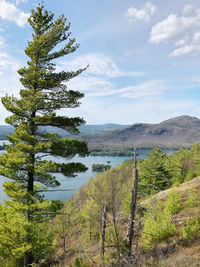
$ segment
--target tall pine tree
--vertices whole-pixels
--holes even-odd
[[[58,134],[44,133],[41,128],[47,126],[52,126],[64,129],[71,133],[78,133],[77,127],[85,123],[84,119],[77,117],[57,116],[57,111],[66,108],[75,108],[79,106],[83,94],[77,91],[68,90],[65,83],[71,79],[82,73],[86,69],[80,69],[76,71],[67,72],[65,71],[57,72],[54,60],[58,59],[75,51],[78,47],[74,39],[70,37],[70,23],[66,23],[66,19],[63,15],[54,21],[54,15],[44,9],[44,5],[40,4],[32,12],[28,21],[33,30],[32,39],[25,50],[25,52],[29,59],[26,67],[21,68],[18,72],[21,76],[20,81],[24,88],[20,90],[20,97],[8,96],[2,97],[2,102],[6,109],[13,114],[6,119],[6,123],[15,127],[15,131],[13,135],[7,137],[11,144],[5,146],[6,151],[0,158],[0,174],[12,180],[6,191],[9,196],[13,196],[14,188],[18,185],[24,192],[18,200],[26,205],[26,213],[29,222],[32,222],[33,218],[37,218],[36,213],[43,208],[38,208],[38,201],[42,201],[39,192],[37,184],[43,185],[43,189],[50,187],[55,187],[60,185],[55,176],[56,173],[61,173],[67,177],[75,177],[76,173],[83,172],[87,169],[82,163],[59,163],[52,160],[48,160],[46,156],[50,155],[70,159],[77,155],[83,157],[88,155],[87,143],[62,137]],[[26,254],[24,266],[28,265],[34,261],[34,256],[30,249]],[[31,234],[27,236],[27,243],[31,238]]]

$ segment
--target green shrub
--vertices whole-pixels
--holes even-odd
[[[171,222],[171,217],[169,213],[165,211],[163,206],[162,206],[157,205],[152,208],[149,209],[149,212],[146,213],[144,217],[144,225],[142,237],[145,239],[144,245],[146,248],[151,247],[157,243],[161,241],[166,240],[176,232],[175,226]]]
[[[188,221],[186,226],[184,227],[182,231],[183,231],[183,237],[188,240],[191,240],[197,237],[198,235],[199,237],[200,231],[200,217],[196,220],[190,220]]]
[[[187,201],[187,206],[192,207],[196,206],[198,201],[198,196],[195,189],[193,187],[191,190],[190,188],[189,195]]]
[[[180,174],[181,175],[174,175],[172,178],[172,184],[173,186],[177,186],[184,182],[184,176]]]
[[[178,191],[174,189],[173,189],[169,192],[168,197],[166,201],[165,207],[165,211],[172,215],[177,214],[183,207],[182,199],[181,198]]]
[[[75,267],[89,267],[90,266],[89,263],[86,262],[82,259],[84,258],[76,258],[75,263]]]
[[[196,176],[200,176],[200,164],[198,162],[196,165]]]
[[[10,259],[12,258],[0,261],[0,267],[17,267],[15,266],[19,267],[23,267],[24,266],[23,261],[23,259],[21,260]]]
[[[186,181],[193,179],[195,176],[196,178],[196,173],[193,169],[189,169],[186,175],[185,180]]]
[[[114,226],[107,226],[106,231],[106,235],[105,237],[106,243],[109,247],[110,246],[116,247],[117,250],[117,246],[120,250],[123,250],[124,240],[122,235],[121,235],[119,230],[117,228],[115,233],[115,229]]]

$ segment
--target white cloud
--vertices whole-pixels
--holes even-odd
[[[176,48],[167,56],[172,57],[179,57],[185,55],[191,54],[195,55],[200,53],[200,34],[199,30],[200,22],[200,9],[192,5],[186,5],[184,8],[183,13],[188,15],[179,16],[176,14],[170,14],[167,18],[153,26],[151,30],[149,41],[150,42],[155,44],[159,44],[163,42],[167,43],[175,40],[174,46],[179,48]]]
[[[200,45],[190,44],[191,45],[186,45],[177,49],[176,49],[168,56],[171,57],[177,57],[182,56],[188,54],[196,54],[200,53]]]
[[[73,90],[80,90],[86,92],[104,92],[106,95],[106,92],[108,92],[113,89],[113,85],[108,79],[101,77],[94,77],[87,75],[85,76],[81,75],[71,80],[67,83],[68,87]]]
[[[115,83],[108,80],[107,78],[103,77],[92,77],[88,75],[84,76],[84,77],[80,76],[68,82],[68,87],[73,90],[81,90],[85,92],[87,96],[99,97],[115,95],[120,97],[121,98],[139,98],[149,96],[160,95],[164,92],[163,91],[167,90],[167,86],[163,81],[159,80],[153,80],[141,83],[136,85],[117,88],[116,84]]]
[[[139,9],[132,7],[130,7],[127,11],[125,15],[125,19],[126,18],[131,21],[136,20],[140,20],[149,21],[151,16],[154,14],[157,8],[150,2],[146,2],[143,8]]]
[[[200,83],[200,77],[197,77],[192,80],[194,82]]]
[[[185,5],[183,9],[183,14],[186,15],[191,13],[195,8],[195,6],[193,5],[187,4],[189,5]]]
[[[186,36],[184,38],[180,40],[175,43],[175,46],[182,46],[186,44],[188,42],[189,38],[190,37]]]
[[[29,14],[25,13],[24,12],[19,10],[13,3],[10,3],[4,0],[0,0],[0,18],[11,21],[15,23],[19,26],[21,27],[25,25],[29,16]]]
[[[21,2],[25,3],[29,0],[16,0],[15,3],[16,1],[16,5],[20,4]]]
[[[177,99],[178,100],[172,99],[169,100],[161,96],[149,96],[151,97],[132,99],[121,99],[121,101],[114,101],[110,104],[110,99],[108,100],[99,98],[95,99],[87,97],[83,98],[83,102],[79,109],[68,110],[70,116],[80,116],[85,118],[88,124],[98,124],[109,123],[111,122],[124,124],[145,123],[157,123],[167,119],[168,118],[177,116],[185,114],[189,114],[193,116],[197,116],[194,110],[198,107],[198,102],[191,101],[187,100]]]
[[[167,90],[167,86],[166,85],[163,81],[159,80],[153,80],[138,84],[140,85],[126,87],[119,90],[117,91],[122,93],[122,95],[120,96],[127,98],[139,98],[149,96],[160,95],[164,92],[163,91]]]
[[[4,46],[5,44],[4,39],[1,35],[0,37],[0,47]]]
[[[193,37],[193,41],[196,42],[200,42],[200,32],[196,32]]]
[[[180,17],[176,14],[171,14],[164,20],[158,23],[154,26],[152,27],[149,40],[152,43],[158,44],[162,42],[168,42],[171,40],[179,38],[182,35],[184,35],[192,31],[194,31],[194,26],[195,28],[199,26],[200,26],[200,12],[197,12],[195,16],[191,16],[183,17],[185,16]]]
[[[167,89],[166,85],[163,81],[159,80],[153,80],[144,82],[136,85],[126,86],[125,87],[117,85],[115,78],[124,77],[129,77],[131,78],[130,82],[132,83],[132,77],[142,75],[142,72],[127,71],[121,70],[111,58],[102,54],[91,53],[93,54],[87,54],[76,58],[70,61],[65,61],[61,62],[58,70],[76,70],[84,67],[88,64],[91,66],[81,75],[69,81],[67,84],[68,87],[73,90],[81,90],[85,92],[87,96],[99,97],[115,95],[124,98],[138,98],[147,96],[158,95],[162,94],[163,91]]]
[[[87,72],[88,73],[96,75],[102,75],[111,77],[115,77],[119,75],[121,73],[120,72],[114,61],[109,57],[102,55],[103,54],[89,53],[91,54],[86,54],[79,57],[75,57],[74,60],[61,62],[61,65],[68,68],[69,69],[76,70],[80,68],[83,68],[89,65]]]
[[[18,65],[16,61],[10,56],[6,53],[0,53],[0,70],[3,71],[10,69],[11,69],[15,71],[17,70],[19,66]]]
[[[0,53],[0,93],[1,95],[9,92],[16,93],[16,89],[19,88],[19,77],[17,71],[17,70],[19,67],[18,63],[10,56],[6,53]]]
[[[188,54],[192,54],[196,55],[196,54],[200,53],[200,32],[195,32],[197,33],[194,33],[192,41],[191,40],[190,44],[184,44],[186,45],[182,44],[183,45],[179,48],[174,50],[169,56],[172,57],[177,57],[182,56]]]
[[[117,95],[124,98],[128,98],[133,99],[145,97],[150,96],[161,95],[163,91],[164,91],[168,88],[167,87],[162,81],[158,80],[151,80],[153,81],[149,81],[133,86],[129,86],[118,89],[113,89],[109,91],[102,91],[93,92],[88,95],[93,96],[100,96],[113,95]]]
[[[19,81],[19,75],[17,72],[18,67],[19,69],[19,65],[14,58],[13,58],[7,53],[0,53],[0,97],[4,96],[6,94],[18,96],[21,85]],[[1,115],[0,120],[0,124],[4,124],[4,119],[9,115],[10,115],[8,111],[7,112],[5,108],[0,102],[0,113]]]
[[[64,68],[68,70],[75,70],[86,67],[88,64],[89,66],[85,73],[100,76],[104,76],[112,78],[116,77],[127,76],[140,76],[144,74],[142,72],[130,71],[126,71],[120,70],[112,58],[109,57],[102,54],[92,53],[89,54],[87,54],[77,57],[76,57],[72,60],[68,61],[64,61],[60,62],[60,65],[58,69],[59,70]]]

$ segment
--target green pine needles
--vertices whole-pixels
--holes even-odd
[[[24,88],[20,92],[20,99],[13,96],[6,96],[2,98],[2,102],[6,109],[13,114],[6,119],[6,123],[13,125],[15,129],[14,135],[8,136],[8,140],[14,145],[6,145],[6,152],[1,156],[0,161],[1,166],[0,171],[1,174],[21,184],[22,187],[32,194],[35,194],[34,187],[34,182],[39,182],[47,186],[57,186],[59,183],[53,174],[56,173],[61,173],[67,176],[74,177],[74,173],[86,171],[86,167],[79,163],[56,163],[53,161],[45,160],[45,155],[50,155],[68,158],[78,155],[83,157],[87,155],[88,151],[86,143],[65,138],[61,138],[59,134],[43,134],[40,130],[40,126],[53,126],[64,129],[72,133],[78,133],[77,127],[85,123],[83,119],[78,117],[74,118],[70,118],[65,116],[57,116],[56,111],[65,108],[74,108],[80,105],[79,99],[83,97],[83,94],[77,91],[68,90],[64,82],[68,81],[81,73],[83,69],[73,72],[56,72],[53,60],[68,54],[74,52],[78,46],[73,39],[69,39],[70,34],[68,31],[71,24],[66,25],[66,20],[63,15],[53,22],[53,14],[44,10],[44,5],[39,5],[32,13],[28,21],[34,31],[33,35],[33,40],[29,42],[25,52],[29,57],[28,66],[21,68],[18,72],[21,76],[20,80]],[[65,41],[67,43],[58,51],[54,51],[56,46],[60,43]]]
[[[58,134],[45,133],[40,130],[45,126],[52,126],[64,129],[71,133],[78,133],[77,127],[86,123],[82,118],[76,117],[58,116],[57,111],[66,108],[75,108],[79,106],[83,94],[77,91],[68,90],[64,83],[82,73],[86,69],[80,69],[76,71],[67,72],[65,71],[57,72],[54,60],[74,52],[78,47],[74,39],[70,38],[70,23],[66,23],[66,19],[63,15],[54,21],[54,15],[44,9],[44,5],[40,3],[32,13],[28,21],[33,30],[32,41],[28,42],[28,47],[24,50],[29,59],[26,67],[21,68],[18,72],[21,76],[20,81],[24,88],[20,90],[20,98],[6,95],[1,99],[4,106],[12,115],[5,119],[7,123],[15,127],[15,131],[13,135],[7,137],[11,144],[5,146],[6,152],[0,156],[0,174],[12,180],[6,187],[6,193],[20,203],[24,203],[28,221],[36,221],[38,211],[41,213],[43,201],[39,193],[49,187],[56,187],[60,185],[54,174],[60,173],[68,177],[75,177],[77,172],[84,172],[88,169],[81,163],[60,163],[49,160],[45,157],[50,155],[70,159],[77,155],[83,157],[88,155],[88,148],[85,142],[63,138]],[[33,258],[29,259],[27,264],[33,262]],[[18,189],[22,190],[20,196]],[[41,202],[41,207],[37,202]],[[31,239],[30,234],[27,239]],[[59,45],[58,49],[55,48]]]

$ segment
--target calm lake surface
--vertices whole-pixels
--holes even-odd
[[[73,196],[74,194],[82,185],[87,184],[87,182],[90,177],[94,177],[96,173],[92,171],[92,165],[95,164],[107,164],[107,161],[110,161],[111,167],[115,167],[131,157],[123,156],[119,156],[115,157],[111,156],[91,156],[84,158],[80,158],[76,157],[71,160],[71,161],[76,162],[80,162],[86,165],[88,169],[85,173],[81,173],[77,175],[77,177],[69,179],[60,174],[55,175],[61,184],[62,185],[58,188],[55,189],[70,189],[70,191],[63,191],[49,192],[45,193],[45,197],[48,199],[53,200],[58,200],[58,199],[64,202],[65,201]],[[0,177],[0,202],[2,202],[8,198],[4,192],[3,189],[3,184],[7,179],[1,176]],[[138,158],[144,159],[151,150],[152,149],[139,149],[137,150]],[[173,150],[169,149],[163,149],[162,148],[163,152],[168,153],[173,152]],[[64,162],[64,161],[57,158],[56,159],[54,158],[50,157],[47,159],[54,159],[59,162]],[[0,151],[1,154],[4,151]]]

